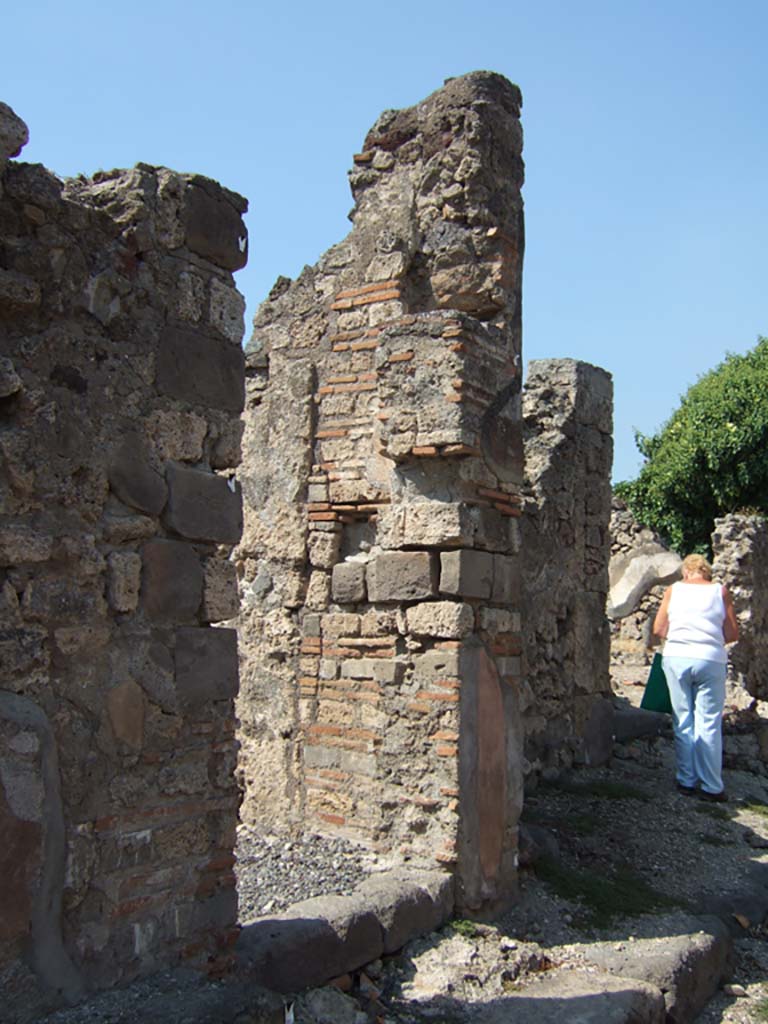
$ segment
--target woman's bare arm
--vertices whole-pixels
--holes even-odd
[[[739,638],[739,629],[732,597],[725,585],[722,589],[725,611],[725,617],[723,625],[723,634],[725,643],[736,642]]]
[[[669,627],[668,609],[671,596],[671,586],[665,592],[662,602],[655,617],[653,625],[653,631],[654,635],[662,639],[666,638]]]

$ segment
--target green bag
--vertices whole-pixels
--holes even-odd
[[[672,708],[666,679],[662,665],[662,657],[661,653],[655,653],[646,685],[645,691],[640,705],[642,709],[671,714]]]

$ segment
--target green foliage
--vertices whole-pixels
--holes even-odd
[[[760,338],[754,349],[742,356],[731,354],[717,367],[699,379],[683,397],[679,408],[655,436],[636,435],[636,444],[646,460],[636,480],[617,484],[615,491],[627,504],[638,521],[660,533],[679,553],[708,552],[715,517],[747,508],[768,512],[768,338]]]

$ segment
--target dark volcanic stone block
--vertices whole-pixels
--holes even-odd
[[[214,197],[206,189],[193,185],[188,185],[185,195],[184,221],[187,248],[225,269],[233,271],[245,266],[248,258],[247,239],[247,230],[238,211],[223,197]]]
[[[123,440],[113,456],[109,471],[110,486],[119,499],[129,506],[152,515],[158,515],[163,509],[167,496],[167,488],[165,479],[151,467],[142,443],[137,435],[129,434]]]
[[[144,610],[151,617],[162,620],[183,621],[193,618],[198,611],[202,597],[203,571],[199,558],[193,548],[186,543],[162,539],[154,539],[145,544],[142,550],[142,575],[141,598]]]
[[[196,331],[169,327],[164,330],[159,343],[156,367],[156,385],[161,393],[189,403],[239,413],[244,408],[244,355],[240,347]]]
[[[183,627],[176,632],[177,639],[175,657],[176,689],[180,703],[187,707],[197,707],[207,702],[234,698],[238,689],[238,669],[237,632],[231,629]]]
[[[242,531],[242,497],[239,483],[232,488],[228,480],[214,474],[179,466],[170,466],[167,472],[169,499],[165,515],[167,525],[182,536],[192,539],[212,541],[224,544],[234,544],[239,541]]]

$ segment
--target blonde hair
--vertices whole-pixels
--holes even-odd
[[[699,554],[690,554],[684,558],[682,565],[684,573],[690,575],[699,574],[708,580],[712,580],[712,567],[705,557]]]

